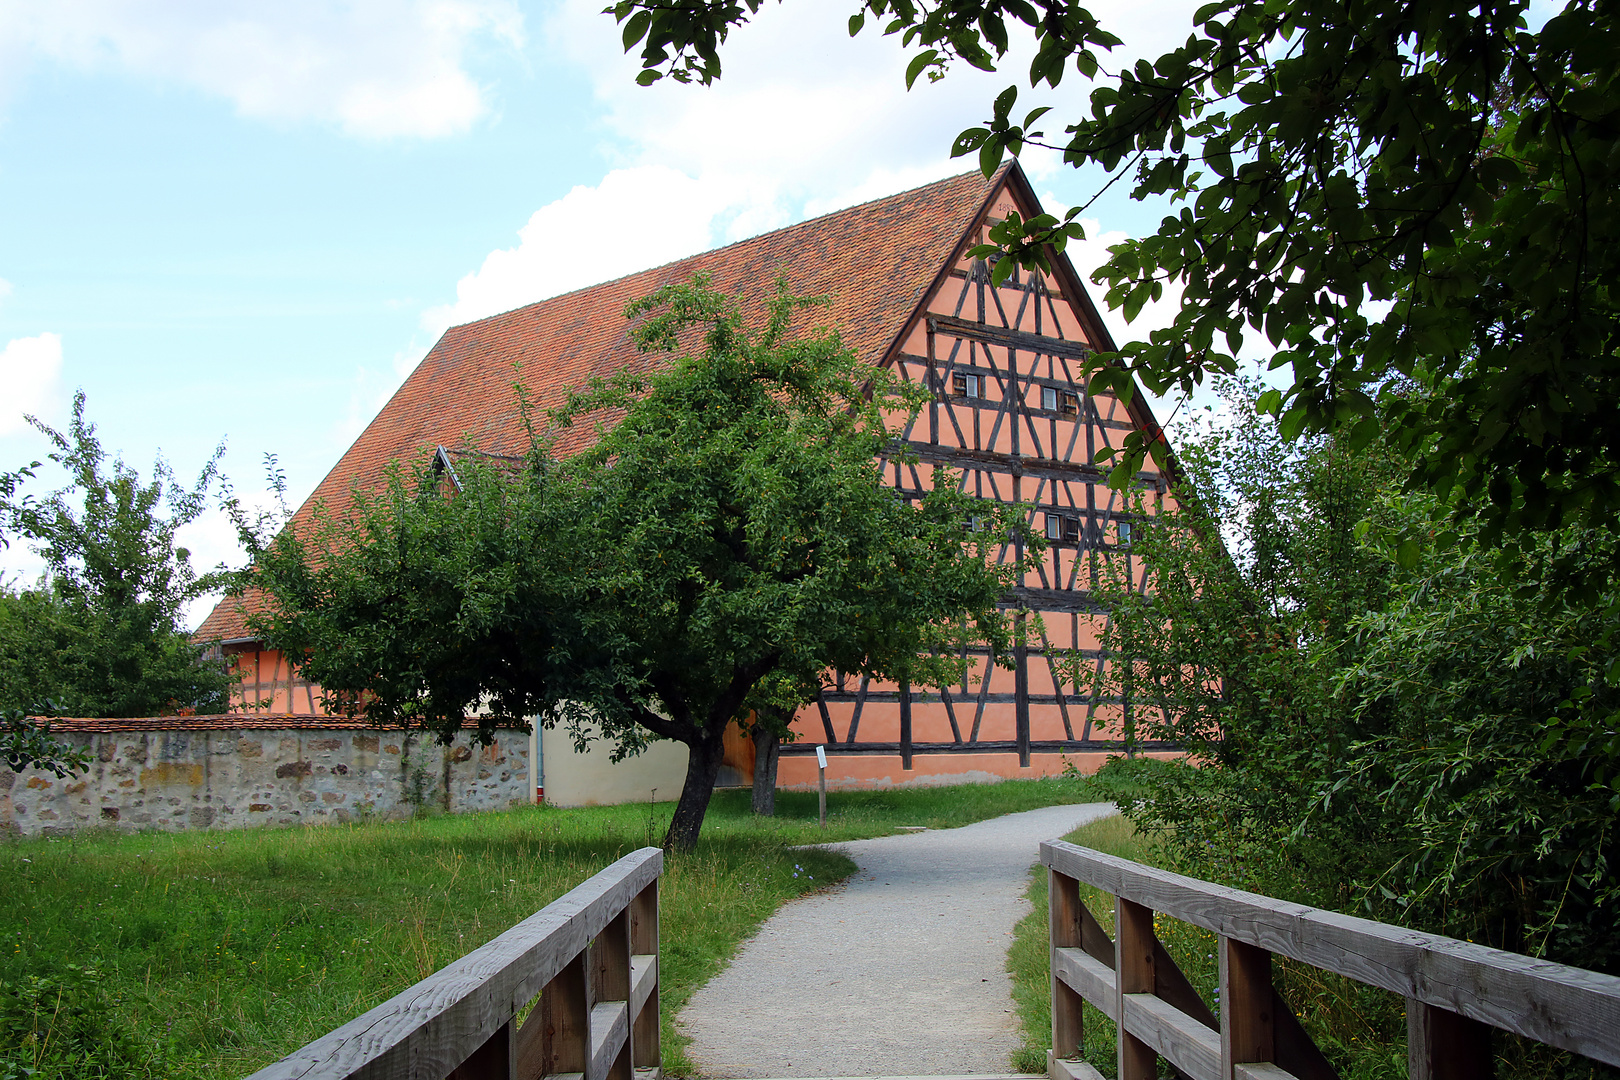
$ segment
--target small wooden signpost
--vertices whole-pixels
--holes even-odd
[[[827,762],[824,745],[817,745],[816,752],[819,771],[819,800],[820,826],[824,831],[826,822],[826,774]]]

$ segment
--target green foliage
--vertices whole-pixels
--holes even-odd
[[[1410,482],[1443,497],[1458,488],[1483,512],[1482,539],[1507,531],[1556,530],[1564,520],[1610,528],[1619,504],[1620,307],[1611,286],[1620,268],[1619,41],[1612,6],[1587,0],[1568,3],[1536,33],[1526,27],[1527,0],[1460,6],[1373,0],[1223,0],[1200,8],[1181,47],[1107,72],[1098,53],[1117,43],[1085,8],[1058,0],[867,0],[849,28],[858,34],[869,14],[914,53],[906,78],[941,77],[954,60],[991,71],[1008,56],[1013,32],[1033,38],[1036,54],[1024,81],[1037,94],[1055,92],[1069,67],[1093,83],[1089,110],[1064,117],[1061,137],[1031,129],[1056,120],[1037,107],[1018,120],[1018,85],[996,96],[988,122],[960,133],[952,154],[974,156],[987,175],[1027,144],[1058,148],[1067,163],[1134,178],[1133,198],[1167,198],[1175,205],[1154,235],[1121,243],[1097,276],[1129,319],[1176,281],[1184,296],[1177,321],[1114,356],[1151,391],[1190,390],[1213,373],[1234,373],[1245,338],[1261,334],[1292,382],[1264,399],[1286,432],[1341,430],[1362,446],[1378,431],[1381,408]],[[758,10],[759,2],[623,0],[608,10],[625,25],[627,50],[642,42],[643,83],[665,73],[706,82],[721,73],[717,53],[727,30]],[[1074,211],[1000,225],[994,243],[1025,265],[1042,265],[1080,231]],[[1136,432],[1125,443],[1123,482],[1152,447]],[[1390,390],[1410,379],[1430,392],[1418,399]]]
[[[792,708],[812,699],[828,668],[938,687],[962,678],[964,637],[1006,644],[1010,621],[996,606],[1018,565],[990,566],[987,550],[1024,525],[1012,508],[971,500],[943,471],[930,492],[910,504],[882,485],[877,457],[893,451],[891,425],[917,407],[916,392],[859,363],[832,330],[792,333],[794,320],[821,303],[777,292],[764,327],[748,327],[733,302],[699,282],[665,289],[629,307],[635,341],[647,353],[678,353],[646,375],[623,373],[574,392],[553,419],[559,428],[595,422],[593,448],[560,462],[539,431],[521,463],[462,451],[451,475],[399,466],[347,516],[320,512],[307,536],[288,529],[258,559],[258,581],[274,599],[254,625],[354,715],[427,727],[446,738],[476,713],[483,738],[499,725],[566,724],[580,741],[598,732],[631,754],[651,735],[685,742],[693,763],[668,842],[685,848],[695,841],[719,764],[725,726],[759,708]],[[990,524],[984,532],[963,528],[975,514]]]
[[[1620,678],[1615,670],[1614,640],[1620,621],[1615,594],[1577,598],[1545,583],[1521,584],[1525,566],[1431,550],[1384,610],[1368,613],[1357,628],[1364,649],[1341,674],[1340,688],[1367,739],[1351,746],[1305,828],[1316,829],[1316,821],[1357,821],[1388,854],[1376,871],[1354,879],[1373,906],[1451,933],[1585,967],[1620,971],[1620,868],[1615,823],[1620,804]],[[1612,538],[1585,537],[1597,558],[1617,558]]]
[[[1199,768],[1171,768],[1150,794],[1121,800],[1186,871],[1277,896],[1370,916],[1601,970],[1620,970],[1614,819],[1620,803],[1620,673],[1612,661],[1620,614],[1613,592],[1576,593],[1550,575],[1566,559],[1614,560],[1613,538],[1567,529],[1543,540],[1536,563],[1474,543],[1468,528],[1445,527],[1451,508],[1398,491],[1376,453],[1348,454],[1339,440],[1305,441],[1289,452],[1245,403],[1253,393],[1232,387],[1233,421],[1185,444],[1190,487],[1198,500],[1144,528],[1133,547],[1151,573],[1146,597],[1116,578],[1103,590],[1115,610],[1105,646],[1136,661],[1116,668],[1159,708],[1137,719],[1140,731],[1181,740]]]
[[[83,392],[75,396],[71,422],[65,434],[30,416],[30,422],[53,443],[50,459],[68,472],[69,484],[42,500],[16,495],[31,468],[12,475],[13,484],[3,485],[4,532],[31,542],[46,562],[46,578],[34,588],[0,587],[0,710],[48,715],[141,716],[185,710],[206,712],[223,711],[229,682],[223,663],[202,657],[180,625],[186,603],[222,588],[229,576],[222,571],[200,573],[191,565],[187,549],[176,545],[176,533],[206,510],[210,492],[218,480],[218,450],[190,488],[180,485],[164,461],[155,462],[152,479],[145,482],[119,458],[110,462],[85,414]]]
[[[5,1080],[111,1080],[118,1077],[155,1075],[152,1049],[136,1036],[126,1017],[118,1012],[121,1002],[105,990],[103,972],[68,961],[43,973],[21,973],[12,979],[0,980],[0,1071]]]
[[[31,717],[21,710],[9,710],[0,714],[0,754],[15,773],[31,767],[50,771],[59,778],[85,771],[92,760],[87,750],[51,737],[49,721]]]

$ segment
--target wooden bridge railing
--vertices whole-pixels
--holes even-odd
[[[1070,1080],[1098,1075],[1077,1057],[1083,1044],[1081,1001],[1087,1000],[1117,1023],[1118,1080],[1153,1080],[1160,1055],[1192,1080],[1336,1080],[1335,1072],[1273,986],[1270,969],[1274,953],[1402,995],[1406,999],[1411,1080],[1489,1077],[1493,1068],[1489,1029],[1498,1028],[1613,1065],[1620,1065],[1620,978],[1232,889],[1153,868],[1055,840],[1041,845],[1041,862],[1049,869],[1053,1079]],[[1155,936],[1156,911],[1218,934],[1220,1018],[1202,1000]],[[1114,896],[1116,939],[1112,941],[1077,893],[1082,881]]]
[[[658,879],[664,864],[661,850],[647,847],[624,857],[498,937],[347,1024],[254,1074],[249,1080],[621,1080],[652,1080],[659,1070],[658,950]],[[520,1027],[515,1018],[538,994],[538,1001]]]

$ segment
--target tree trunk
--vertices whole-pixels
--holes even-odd
[[[724,757],[723,728],[718,732],[700,731],[697,741],[689,743],[689,764],[683,788],[663,844],[664,849],[674,852],[689,852],[695,848],[707,808],[711,800],[719,769]]]
[[[780,741],[779,735],[764,723],[756,723],[753,735],[755,754],[752,797],[752,808],[754,815],[773,816]]]

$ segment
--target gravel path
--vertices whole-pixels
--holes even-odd
[[[677,1021],[694,1040],[690,1051],[703,1076],[722,1078],[847,1077],[994,1074],[1007,1072],[1019,1036],[1005,960],[1015,924],[1029,909],[1023,895],[1040,842],[1115,812],[1107,803],[1042,808],[961,827],[838,844],[859,866],[843,886],[784,905],[743,947],[728,968],[695,994]]]

